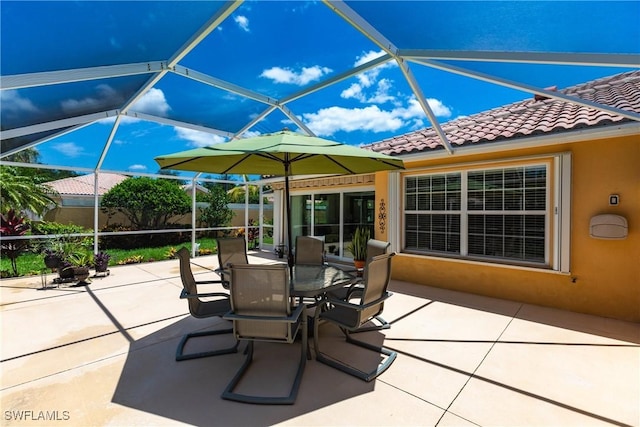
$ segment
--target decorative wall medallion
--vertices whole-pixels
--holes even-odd
[[[385,233],[386,221],[386,206],[384,200],[385,199],[381,199],[379,207],[379,212],[378,216],[379,224],[379,228],[381,233]]]

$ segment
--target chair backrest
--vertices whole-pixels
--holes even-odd
[[[363,291],[360,304],[364,305],[382,298],[386,294],[391,276],[391,261],[395,253],[387,253],[370,258],[366,266],[363,279]],[[382,312],[384,304],[382,300],[380,303],[364,309],[359,312],[359,325],[361,325]]]
[[[232,264],[230,269],[232,285],[230,291],[232,312],[239,315],[260,316],[264,318],[273,317],[281,318],[291,315],[291,308],[289,278],[289,270],[286,264],[253,265],[245,264],[236,265]],[[272,341],[293,341],[294,333],[291,323],[254,320],[234,320],[234,333],[238,339],[258,339]]]
[[[180,275],[183,286],[187,294],[193,295],[197,294],[197,285],[191,269],[190,260],[190,254],[187,248],[181,247],[176,253],[180,263]],[[187,298],[190,313],[195,316],[199,313],[201,302],[199,298]]]
[[[373,239],[369,239],[367,243],[367,261],[374,257],[380,255],[388,253],[390,247],[390,243],[388,242]]]
[[[238,265],[243,264],[248,264],[247,248],[246,241],[244,236],[238,236],[240,237],[226,238],[222,238],[216,239],[217,247],[217,252],[219,267],[220,268],[219,273],[223,281],[230,281],[228,275],[223,274],[222,269],[227,269],[230,264]],[[229,282],[224,285],[227,289],[229,286]]]
[[[220,268],[224,268],[230,264],[248,264],[247,250],[246,241],[244,236],[238,236],[240,237],[228,238],[222,238],[216,239],[218,260]]]
[[[320,238],[309,236],[296,236],[295,264],[320,265],[324,264],[324,242],[322,238]]]

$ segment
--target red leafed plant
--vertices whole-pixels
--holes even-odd
[[[28,223],[25,222],[25,218],[17,215],[13,209],[11,209],[5,214],[0,215],[0,236],[2,236],[0,246],[2,253],[10,259],[13,270],[13,274],[17,277],[18,273],[16,260],[20,254],[28,248],[28,241],[20,239],[13,239],[9,236],[22,236],[26,234],[30,227]]]

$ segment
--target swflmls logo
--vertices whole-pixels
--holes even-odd
[[[22,410],[6,410],[4,413],[4,420],[7,421],[65,421],[70,420],[70,411],[44,411]]]

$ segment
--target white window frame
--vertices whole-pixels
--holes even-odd
[[[563,273],[570,273],[570,263],[571,165],[572,161],[570,153],[558,153],[558,154],[503,160],[493,162],[471,163],[452,166],[428,168],[404,174],[397,184],[400,189],[398,198],[399,205],[403,207],[400,211],[402,226],[396,231],[401,249],[406,250],[405,220],[407,211],[405,206],[406,194],[406,178],[424,175],[431,175],[453,173],[461,173],[461,192],[464,196],[461,201],[460,222],[460,255],[448,253],[407,251],[414,254],[432,257],[457,258],[463,260],[484,262],[498,265],[519,266],[530,268],[549,269]],[[545,243],[545,258],[544,263],[537,263],[505,258],[501,259],[468,255],[468,214],[475,212],[467,210],[467,175],[470,171],[505,169],[512,167],[530,166],[545,165],[547,171],[546,176]],[[509,211],[502,211],[501,214],[505,214]],[[522,214],[527,214],[523,209]]]

